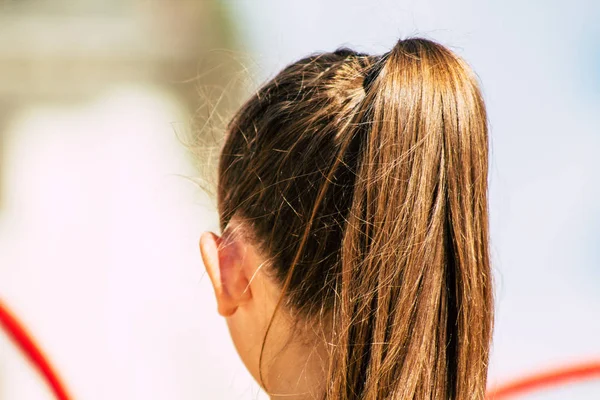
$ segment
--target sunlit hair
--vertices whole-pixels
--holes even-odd
[[[305,321],[328,327],[329,374],[324,399],[479,399],[484,397],[493,317],[492,278],[489,258],[487,189],[488,139],[486,112],[476,78],[466,63],[446,48],[427,39],[400,40],[391,51],[379,57],[346,49],[313,55],[289,65],[250,98],[230,122],[219,165],[218,196],[221,228],[225,230],[232,217],[243,221],[257,246],[270,259],[268,269],[282,286],[283,296],[278,308],[286,308]]]

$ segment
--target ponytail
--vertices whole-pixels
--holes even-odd
[[[259,246],[274,259],[272,267],[283,286],[282,307],[288,307],[306,318],[329,326],[329,365],[324,398],[333,400],[384,399],[484,399],[493,318],[492,289],[488,242],[487,179],[487,123],[485,109],[475,78],[467,65],[443,46],[421,38],[400,41],[384,56],[371,56],[344,49],[303,59],[289,66],[245,104],[231,123],[220,165],[219,202],[223,228],[235,214],[248,222]]]
[[[341,299],[336,309],[340,324],[335,332],[342,332],[332,358],[331,391],[336,399],[431,399],[471,399],[484,397],[491,326],[492,300],[487,224],[487,128],[483,103],[475,81],[464,63],[443,47],[428,41],[416,39],[399,42],[392,51],[382,58],[358,112],[362,117],[356,134],[364,135],[362,154],[346,231],[342,243]]]

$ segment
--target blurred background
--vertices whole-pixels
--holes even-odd
[[[201,231],[218,229],[214,200],[194,183],[197,177],[210,180],[215,151],[190,152],[189,136],[208,146],[218,146],[221,122],[260,83],[294,60],[315,51],[331,51],[342,45],[377,54],[389,50],[398,38],[419,34],[449,46],[470,63],[481,78],[491,126],[492,153],[490,187],[492,246],[496,282],[497,314],[489,383],[493,385],[544,370],[600,359],[600,27],[600,2],[593,0],[502,1],[446,0],[296,0],[0,0],[0,298],[23,320],[50,356],[77,399],[265,399],[238,360],[223,322],[217,315],[211,287],[203,272],[197,244]],[[0,333],[0,399],[51,399],[49,390],[4,334]],[[537,391],[526,399],[600,399],[600,380]]]

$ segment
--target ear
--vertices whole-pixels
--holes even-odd
[[[211,232],[205,232],[200,239],[200,250],[205,267],[213,286],[217,302],[219,314],[225,317],[233,315],[239,307],[251,299],[252,296],[249,283],[244,266],[245,257],[243,245],[235,240],[226,240]]]

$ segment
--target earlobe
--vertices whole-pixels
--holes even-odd
[[[213,286],[217,302],[219,314],[225,317],[232,316],[240,305],[251,298],[250,290],[248,281],[245,276],[242,264],[243,260],[235,246],[230,244],[224,245],[222,238],[211,232],[205,232],[200,239],[200,250],[205,267]]]

